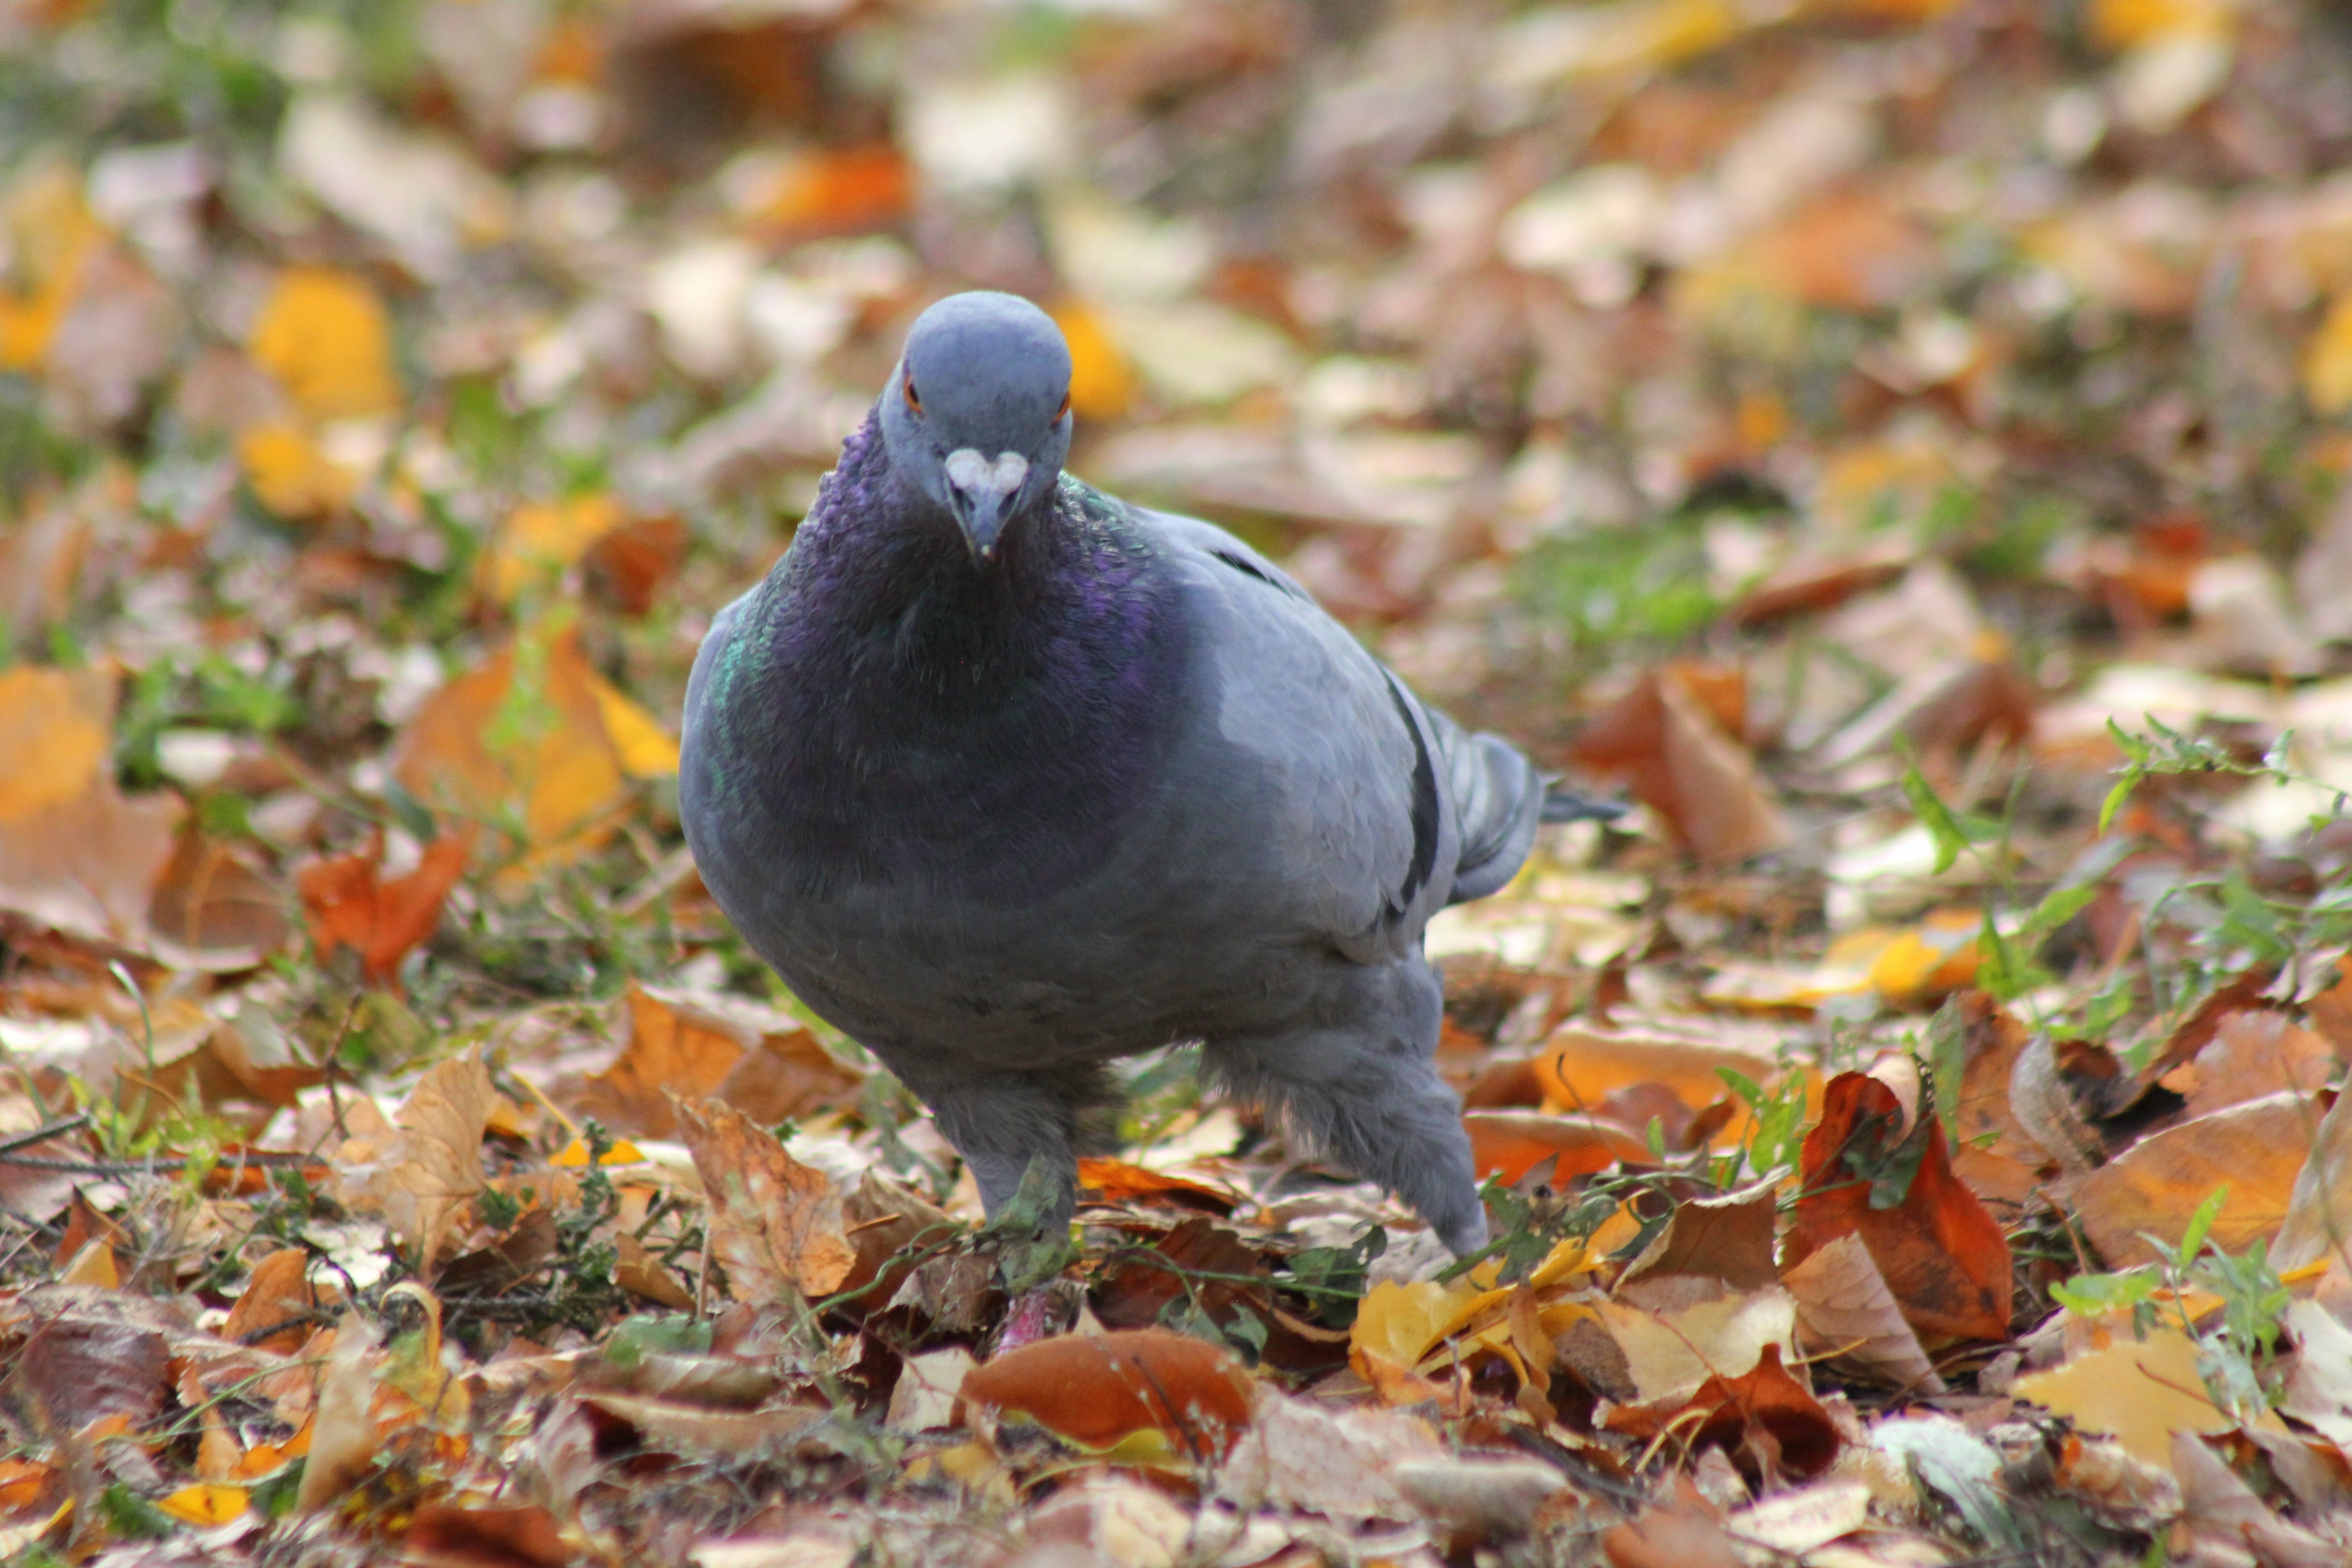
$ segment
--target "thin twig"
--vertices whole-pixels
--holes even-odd
[[[89,1119],[87,1113],[79,1113],[54,1121],[26,1132],[10,1135],[0,1141],[0,1156],[47,1142],[86,1126]]]

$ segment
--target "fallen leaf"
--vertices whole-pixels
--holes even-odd
[[[239,1344],[290,1355],[299,1350],[317,1326],[311,1321],[319,1304],[317,1293],[308,1280],[310,1255],[301,1247],[286,1247],[271,1253],[254,1267],[246,1289],[231,1309],[220,1331],[223,1338]]]
[[[2083,1354],[2055,1369],[2020,1375],[2012,1386],[2013,1395],[2072,1418],[2084,1431],[2112,1434],[2133,1458],[2169,1472],[2173,1471],[2173,1433],[2217,1434],[2237,1426],[2237,1419],[2213,1404],[2198,1370],[2199,1346],[2178,1328],[2160,1324],[2141,1340],[2121,1335],[2105,1348]],[[2283,1429],[2275,1415],[2264,1412],[2257,1425]]]
[[[1403,1460],[1438,1458],[1444,1450],[1428,1426],[1412,1417],[1377,1407],[1335,1408],[1260,1387],[1252,1423],[1234,1444],[1218,1475],[1216,1493],[1245,1508],[1271,1506],[1341,1519],[1410,1519],[1415,1510],[1390,1476],[1393,1467]]]
[[[906,1357],[891,1395],[885,1425],[898,1432],[910,1433],[947,1429],[959,1424],[956,1417],[963,1380],[976,1364],[971,1352],[957,1345]]]
[[[1125,416],[1134,396],[1134,374],[1106,324],[1097,313],[1076,300],[1064,300],[1051,311],[1068,344],[1073,364],[1069,395],[1072,409],[1080,419],[1111,421]]]
[[[2167,1076],[2166,1087],[2181,1088],[2175,1080],[2187,1074],[2185,1115],[2191,1118],[2283,1090],[2310,1093],[2325,1087],[2338,1064],[2326,1041],[2278,1012],[2244,1010],[2225,1014],[2218,1022],[2211,1040],[2184,1067]]]
[[[114,708],[113,679],[100,672],[21,666],[0,671],[0,908],[74,937],[143,948],[154,889],[171,857],[184,807],[168,795],[128,800],[119,793],[108,761]]]
[[[1733,1291],[1753,1291],[1775,1282],[1774,1248],[1778,1198],[1777,1183],[1759,1182],[1746,1189],[1715,1198],[1689,1200],[1677,1205],[1658,1236],[1618,1277],[1619,1291],[1646,1279],[1685,1275],[1717,1280]]]
[[[2264,1568],[2336,1568],[2345,1561],[2345,1547],[2282,1519],[2191,1431],[2175,1431],[2170,1441],[2171,1467],[2181,1486],[2181,1512],[2175,1534],[2188,1546],[2184,1556],[2194,1562],[2206,1556],[2208,1543],[2228,1553],[2249,1552]]]
[[[436,1500],[421,1504],[411,1520],[400,1551],[403,1568],[570,1568],[580,1557],[555,1517],[533,1503],[496,1507]]]
[[[1777,1089],[1784,1073],[1776,1058],[1736,1047],[1668,1036],[1601,1030],[1570,1024],[1552,1033],[1532,1067],[1549,1109],[1594,1113],[1617,1091],[1645,1084],[1662,1085],[1693,1112],[1732,1096],[1723,1072],[1730,1070],[1767,1089]],[[1729,1144],[1743,1136],[1749,1115],[1744,1105],[1715,1134],[1717,1143]]]
[[[1167,1202],[1181,1207],[1203,1209],[1221,1215],[1230,1214],[1241,1201],[1236,1194],[1204,1183],[1113,1159],[1088,1156],[1078,1161],[1078,1186],[1081,1202],[1114,1205],[1129,1204]]]
[[[291,932],[283,887],[254,863],[248,852],[202,834],[184,829],[153,889],[149,913],[151,949],[175,968],[225,973],[251,969],[283,945]]]
[[[1797,1316],[1809,1352],[1829,1355],[1865,1369],[1901,1390],[1936,1395],[1945,1388],[1859,1235],[1847,1234],[1822,1247],[1784,1272],[1781,1281],[1796,1302]]]
[[[530,502],[518,507],[509,515],[493,548],[483,556],[482,579],[486,591],[500,604],[511,604],[528,587],[550,582],[581,562],[593,545],[624,523],[625,516],[618,501],[607,494],[596,492],[575,496],[560,502]]]
[[[1597,1116],[1548,1114],[1531,1110],[1467,1110],[1462,1120],[1469,1137],[1475,1169],[1479,1177],[1497,1176],[1507,1184],[1518,1183],[1534,1167],[1548,1163],[1558,1183],[1606,1170],[1622,1160],[1648,1163],[1652,1156],[1643,1139],[1626,1128]]]
[[[740,1111],[714,1100],[680,1101],[677,1108],[679,1132],[693,1156],[710,1205],[710,1250],[724,1268],[736,1300],[750,1302],[781,1300],[789,1291],[814,1299],[841,1289],[857,1265],[858,1253],[846,1234],[843,1193],[827,1175],[793,1159],[774,1138]]]
[[[0,236],[5,236],[11,257],[6,277],[0,279],[0,371],[26,373],[41,365],[79,291],[86,263],[105,242],[106,229],[89,211],[76,171],[52,164],[17,184],[0,208]]]
[[[2168,1244],[2179,1241],[2198,1207],[2224,1184],[2231,1193],[2209,1235],[2225,1252],[2241,1252],[2253,1240],[2279,1235],[2321,1123],[2319,1109],[2303,1096],[2291,1092],[2267,1096],[2168,1127],[2138,1141],[2107,1164],[2071,1179],[2062,1190],[2109,1268],[2126,1268],[2158,1260],[2147,1234]],[[2306,1235],[2298,1232],[2297,1247],[2306,1246]],[[2290,1265],[2273,1249],[2282,1268]]]
[[[1827,1085],[1821,1121],[1804,1138],[1800,1193],[1784,1253],[1784,1268],[1793,1268],[1842,1235],[1859,1235],[1915,1332],[1924,1336],[2000,1340],[2007,1336],[2011,1308],[2011,1263],[2007,1241],[1998,1224],[1952,1172],[1944,1131],[1932,1117],[1914,1127],[1907,1140],[1893,1137],[1902,1109],[1894,1089],[1864,1074],[1842,1073]],[[1879,1193],[1901,1184],[1901,1201],[1875,1207]],[[1906,1166],[1913,1172],[1906,1184],[1900,1175]]]
[[[612,1067],[590,1079],[582,1096],[582,1110],[624,1131],[656,1139],[675,1137],[677,1122],[669,1095],[722,1100],[762,1124],[772,1125],[853,1100],[864,1079],[828,1053],[811,1031],[781,1016],[633,985],[624,999],[627,1040]]]
[[[456,1240],[456,1232],[487,1183],[479,1148],[497,1095],[479,1057],[470,1054],[436,1064],[418,1082],[394,1117],[395,1131],[388,1136],[348,1138],[334,1153],[331,1188],[341,1202],[362,1212],[379,1214],[429,1272],[438,1267]]]
[[[1602,1552],[1613,1568],[1745,1568],[1746,1561],[1718,1521],[1717,1513],[1685,1475],[1676,1477],[1675,1500],[1647,1509],[1631,1521],[1612,1527],[1601,1538]]]
[[[1694,1392],[1653,1402],[1618,1405],[1606,1417],[1607,1427],[1647,1443],[1669,1433],[1690,1451],[1712,1446],[1736,1454],[1744,1448],[1752,1451],[1769,1474],[1777,1471],[1810,1479],[1832,1464],[1842,1442],[1834,1422],[1811,1394],[1784,1368],[1780,1345],[1772,1342],[1744,1375],[1713,1375]]]
[[[1097,1334],[1069,1334],[1040,1341],[998,1355],[968,1373],[961,1390],[967,1404],[1026,1416],[1080,1447],[1098,1451],[1110,1449],[1138,1433],[1157,1433],[1174,1455],[1202,1460],[1223,1458],[1251,1424],[1254,1397],[1250,1378],[1231,1357],[1201,1340],[1163,1329],[1149,1328]]]
[[[887,142],[861,146],[808,152],[780,167],[768,194],[755,204],[751,216],[753,225],[772,237],[804,239],[821,235],[856,233],[886,226],[901,219],[912,207],[916,186],[915,171],[903,153]]]
[[[249,1491],[245,1487],[215,1483],[198,1483],[176,1489],[157,1500],[155,1507],[187,1524],[205,1528],[225,1524],[242,1517],[250,1506]]]
[[[1702,697],[1704,672],[1679,665],[1648,671],[1625,697],[1595,719],[1578,739],[1572,753],[1579,763],[1601,774],[1624,777],[1636,797],[1658,815],[1699,859],[1715,863],[1739,860],[1780,846],[1789,837],[1785,823],[1744,743],[1722,723]]]
[[[348,947],[360,956],[362,976],[377,985],[394,984],[402,960],[436,930],[446,897],[463,872],[467,859],[471,832],[442,834],[425,847],[416,868],[386,881],[379,878],[385,845],[380,830],[363,850],[308,865],[297,874],[297,889],[304,905],[311,939],[323,952]]]
[[[462,817],[495,822],[517,812],[530,865],[558,863],[587,851],[609,836],[626,798],[625,778],[676,770],[675,742],[589,667],[572,626],[530,627],[510,645],[435,692],[412,718],[394,750],[394,775],[420,800],[448,806]]]
[[[2287,1272],[2317,1262],[2330,1254],[2344,1258],[2346,1242],[2352,1237],[2352,1111],[2345,1108],[2349,1095],[2339,1094],[2314,1131],[2310,1127],[2311,1102],[2293,1094],[2275,1098],[2292,1102],[2297,1112],[2291,1133],[2283,1116],[2276,1118],[2284,1153],[2305,1148],[2310,1152],[2294,1175],[2271,1257],[2275,1268]]]
[[[309,419],[322,422],[395,412],[401,402],[393,367],[390,316],[375,289],[359,274],[329,268],[293,267],[278,273],[248,333],[247,347],[255,362],[275,377],[298,409]]]
[[[1797,1557],[1864,1528],[1869,1521],[1872,1485],[1859,1477],[1836,1477],[1769,1497],[1732,1515],[1726,1522],[1727,1531],[1740,1542],[1759,1544],[1777,1552]]]
[[[1627,1401],[1648,1404],[1685,1399],[1712,1379],[1750,1374],[1768,1352],[1794,1361],[1796,1313],[1793,1299],[1777,1284],[1748,1292],[1728,1291],[1712,1282],[1684,1276],[1668,1277],[1685,1288],[1671,1298],[1659,1289],[1668,1281],[1654,1278],[1644,1298],[1650,1304],[1613,1300],[1594,1303],[1591,1309],[1615,1348],[1631,1387],[1620,1391]],[[1572,1341],[1562,1346],[1562,1354],[1582,1373],[1590,1367]]]

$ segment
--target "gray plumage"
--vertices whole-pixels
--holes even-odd
[[[745,938],[805,1003],[868,1048],[929,1105],[995,1212],[1042,1159],[1069,1215],[1076,1155],[1108,1094],[1105,1059],[1188,1040],[1231,1090],[1276,1109],[1311,1147],[1395,1192],[1458,1253],[1481,1246],[1487,1231],[1457,1100],[1433,1070],[1442,996],[1421,944],[1431,914],[1503,887],[1527,857],[1540,817],[1605,812],[1555,795],[1521,753],[1493,735],[1472,735],[1419,700],[1276,567],[1219,528],[1108,499],[1060,471],[1070,437],[1068,352],[1048,317],[1011,296],[967,293],[926,311],[865,427],[850,439],[783,562],[716,619],[692,671],[684,727],[680,812],[705,882]]]

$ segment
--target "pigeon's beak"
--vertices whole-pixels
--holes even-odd
[[[986,563],[991,558],[1029,472],[1028,460],[1017,452],[1003,452],[991,461],[975,449],[967,447],[950,453],[944,463],[958,521],[976,563]]]

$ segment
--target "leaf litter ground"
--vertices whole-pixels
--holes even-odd
[[[65,1],[0,14],[0,1552],[33,1563],[1306,1564],[2341,1563],[2352,1551],[2352,1125],[2336,1097],[2352,1048],[2352,34],[2322,5],[1626,0],[1598,5],[684,6],[480,0],[285,8]],[[1432,928],[1449,999],[1440,1064],[1461,1090],[1498,1239],[1459,1265],[1377,1192],[1304,1160],[1246,1108],[1202,1098],[1181,1051],[1131,1063],[1129,1109],[1066,1237],[982,1216],[969,1179],[910,1097],[777,988],[703,894],[676,827],[674,714],[708,617],[773,560],[923,302],[972,284],[1040,298],[1073,342],[1081,473],[1129,496],[1212,514],[1272,551],[1429,695],[1641,808],[1621,825],[1550,829],[1517,882]]]

